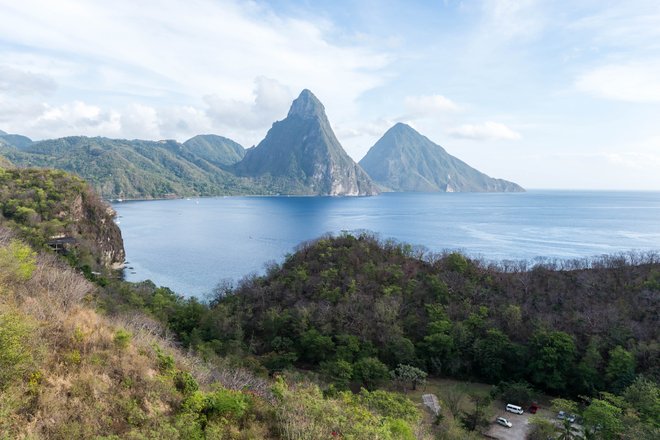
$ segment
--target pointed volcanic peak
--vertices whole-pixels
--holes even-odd
[[[248,150],[243,160],[233,168],[238,175],[255,178],[273,193],[316,195],[347,195],[358,196],[375,195],[379,190],[362,168],[353,161],[344,150],[337,139],[329,123],[323,106],[313,93],[305,89],[293,103],[286,118],[273,124],[263,141],[255,147]]]
[[[505,180],[492,178],[477,170],[450,154],[443,148],[419,133],[407,124],[397,123],[384,134],[359,163],[373,180],[382,186],[398,192],[523,192],[523,188],[516,184]]]

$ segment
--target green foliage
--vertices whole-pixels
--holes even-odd
[[[118,329],[115,333],[113,339],[115,346],[121,349],[125,349],[129,346],[131,341],[132,335],[131,333],[123,329]]]
[[[660,429],[660,388],[656,382],[643,377],[638,377],[624,392],[623,396],[628,405],[638,413],[642,420]]]
[[[413,425],[421,416],[412,402],[398,395],[381,391],[371,393],[364,391],[357,395],[345,392],[333,397],[324,397],[317,386],[300,384],[291,388],[280,378],[274,386],[273,392],[277,399],[276,411],[279,439],[313,440],[338,437],[351,440],[372,439],[392,440],[415,439]],[[399,414],[406,418],[398,418]]]
[[[354,374],[354,378],[359,381],[369,390],[373,390],[382,382],[389,378],[389,371],[386,365],[374,357],[367,357],[361,359],[354,364],[353,368]]]
[[[396,382],[400,384],[404,391],[407,389],[407,385],[409,384],[414,391],[418,385],[424,384],[428,375],[426,372],[416,367],[409,365],[399,364],[396,369],[390,372],[392,379]]]
[[[518,382],[501,382],[494,390],[497,397],[504,402],[511,403],[524,407],[530,405],[537,398],[538,393],[530,384],[525,381]]]
[[[472,409],[468,411],[463,412],[461,420],[466,428],[470,431],[474,431],[483,426],[487,426],[489,415],[487,411],[492,399],[490,395],[477,392],[473,392],[468,394],[469,399],[472,405]]]
[[[450,253],[445,259],[445,264],[448,269],[462,274],[466,272],[469,266],[467,259],[462,255],[458,253]]]
[[[31,339],[34,330],[27,316],[21,314],[15,311],[0,308],[0,391],[16,380],[21,380],[27,373],[31,367],[34,361]]]
[[[0,213],[7,220],[7,224],[19,233],[20,237],[36,248],[44,247],[55,238],[65,237],[68,241],[60,251],[65,254],[71,264],[82,269],[91,280],[93,271],[105,269],[112,263],[122,262],[124,257],[123,245],[119,229],[113,221],[114,215],[82,179],[61,171],[42,169],[20,169],[3,170],[0,174]],[[31,264],[31,255],[27,249],[15,249],[21,265],[21,277],[29,277]]]
[[[623,426],[621,418],[622,410],[608,401],[597,399],[593,399],[587,408],[583,411],[584,425],[586,430],[601,439],[607,440],[619,438],[619,434],[623,431]]]
[[[543,417],[537,416],[532,416],[530,419],[531,428],[527,436],[527,440],[546,440],[554,438],[556,433],[556,426],[552,422],[547,419]]]
[[[101,297],[105,309],[114,312],[137,307],[147,312],[171,328],[184,346],[199,350],[207,358],[228,355],[252,369],[256,359],[272,373],[297,367],[319,371],[340,390],[355,382],[373,389],[368,358],[375,359],[392,371],[400,364],[416,367],[434,374],[494,383],[527,381],[541,391],[570,396],[595,396],[621,378],[616,391],[631,383],[630,371],[654,375],[657,354],[652,313],[634,314],[633,310],[645,310],[646,284],[652,271],[658,270],[654,263],[627,267],[587,269],[556,271],[542,265],[528,271],[503,271],[463,258],[468,266],[448,268],[448,263],[459,257],[431,257],[429,261],[413,258],[409,247],[391,241],[381,242],[367,234],[355,236],[344,234],[301,245],[297,252],[288,256],[282,265],[273,265],[264,276],[249,277],[234,288],[224,287],[209,304],[182,297],[165,288],[158,288],[151,283],[110,283]],[[632,352],[640,364],[634,369],[625,368]],[[632,323],[639,340],[633,339],[623,323]],[[627,355],[614,347],[625,343]],[[611,302],[627,305],[612,310]]]
[[[228,167],[244,154],[242,147],[228,139],[219,137],[199,136],[182,145],[174,141],[158,142],[136,140],[132,141],[100,138],[72,137],[37,142],[22,150],[9,150],[5,153],[17,165],[57,168],[79,175],[91,183],[101,196],[108,199],[157,198],[173,196],[252,194],[264,194],[268,191],[257,182],[238,177],[227,171]]]
[[[381,390],[369,391],[365,389],[361,389],[360,393],[356,397],[358,402],[362,405],[366,407],[371,411],[385,417],[400,419],[413,423],[417,421],[421,418],[421,414],[415,405],[411,400],[400,394]]]
[[[335,346],[331,337],[320,334],[316,329],[313,328],[308,330],[301,335],[300,341],[302,360],[313,364],[317,364],[330,357],[334,351]]]
[[[25,281],[31,278],[36,268],[36,253],[27,245],[17,240],[11,240],[8,245],[0,248],[0,282],[14,281],[19,282]]]
[[[183,371],[177,371],[174,377],[174,382],[176,389],[185,395],[188,396],[195,392],[199,390],[199,385],[193,376],[189,372]]]
[[[529,367],[531,371],[531,378],[534,383],[546,389],[556,391],[564,391],[568,384],[569,375],[574,371],[573,365],[576,354],[576,350],[574,341],[572,337],[564,332],[556,332],[538,331],[533,336],[531,342],[531,361]]]
[[[617,346],[609,352],[609,360],[606,369],[606,378],[609,384],[610,390],[616,393],[620,393],[629,385],[634,381],[635,375],[635,360],[633,355],[620,346]]]
[[[174,357],[170,354],[166,353],[163,349],[158,346],[154,347],[156,354],[158,367],[161,374],[168,375],[175,373],[175,362]]]
[[[350,363],[342,359],[338,359],[334,361],[328,361],[321,363],[320,368],[321,372],[329,382],[335,385],[339,390],[347,390],[353,376],[353,365]]]

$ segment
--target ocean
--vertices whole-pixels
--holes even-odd
[[[263,273],[268,264],[281,262],[300,243],[330,233],[370,231],[383,239],[392,239],[425,248],[429,253],[455,249],[469,256],[493,261],[584,258],[630,251],[660,251],[660,192],[567,191],[563,190],[531,190],[525,193],[388,193],[373,197],[224,197],[114,203],[127,254],[126,279],[130,281],[150,280],[186,296],[204,297],[221,281],[237,281],[247,275]]]

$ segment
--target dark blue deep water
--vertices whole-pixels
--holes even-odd
[[[131,202],[115,204],[129,262],[125,277],[131,281],[150,279],[159,285],[167,286],[184,295],[202,296],[223,279],[237,280],[250,273],[263,272],[266,262],[279,262],[301,242],[329,232],[368,230],[378,234],[382,239],[390,238],[424,247],[431,251],[460,250],[469,255],[491,260],[534,259],[539,257],[560,258],[580,258],[633,250],[660,250],[660,192],[548,191],[535,190],[524,193],[391,193],[365,198],[305,197],[230,197]]]

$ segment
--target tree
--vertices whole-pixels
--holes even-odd
[[[389,371],[386,365],[376,358],[372,357],[367,357],[361,359],[353,365],[354,378],[360,381],[370,391],[376,388],[377,384],[389,378]]]
[[[473,405],[472,411],[464,412],[462,420],[465,427],[471,431],[475,431],[480,426],[484,426],[488,424],[488,419],[487,410],[492,400],[489,394],[484,394],[476,392],[468,394],[469,398]]]
[[[508,337],[502,332],[496,329],[488,329],[484,338],[476,341],[474,345],[474,361],[480,376],[490,383],[496,383],[504,377],[503,368],[507,362],[511,348],[511,344]]]
[[[576,347],[572,336],[566,333],[558,331],[551,332],[545,331],[537,331],[532,337],[530,344],[530,354],[529,371],[530,377],[534,383],[548,390],[556,392],[560,392],[566,389],[569,373],[574,370],[573,366],[576,353]]]
[[[461,408],[462,403],[466,395],[466,389],[464,385],[460,384],[457,384],[444,388],[442,392],[442,398],[447,407],[454,417],[457,417]]]
[[[345,360],[340,359],[333,361],[325,361],[320,364],[321,371],[332,383],[336,385],[338,389],[343,390],[347,389],[353,376],[353,365]]]
[[[529,432],[527,438],[529,440],[546,440],[550,438],[554,438],[557,429],[555,425],[550,421],[545,418],[536,416],[532,416],[530,419],[530,424],[532,427]]]
[[[407,384],[410,383],[412,390],[416,390],[417,385],[425,383],[427,375],[427,373],[420,369],[410,365],[399,364],[396,369],[391,371],[390,374],[392,378],[395,382],[400,384],[404,392],[407,391]]]
[[[593,399],[590,404],[585,410],[583,414],[584,424],[586,430],[592,438],[597,438],[605,440],[616,439],[623,430],[623,425],[621,419],[622,409],[605,400],[597,399]]]
[[[637,411],[642,420],[650,422],[660,426],[660,389],[657,383],[643,377],[639,377],[624,391],[623,396],[628,405]]]
[[[526,406],[534,401],[538,393],[534,389],[530,384],[525,381],[521,381],[519,382],[501,382],[495,390],[497,394],[499,394],[500,399],[508,403],[512,403],[523,406]]]
[[[617,346],[609,352],[609,360],[606,369],[606,378],[609,384],[609,389],[615,393],[620,393],[635,380],[635,360],[633,355],[622,347],[621,346]]]
[[[322,335],[314,327],[302,334],[300,342],[302,354],[301,355],[302,360],[315,364],[316,364],[331,357],[334,352],[335,346],[331,337]]]
[[[600,343],[598,339],[591,337],[587,348],[577,367],[574,382],[577,393],[588,395],[593,395],[598,390],[603,389],[603,381],[600,372],[603,364],[603,360],[599,349]]]

